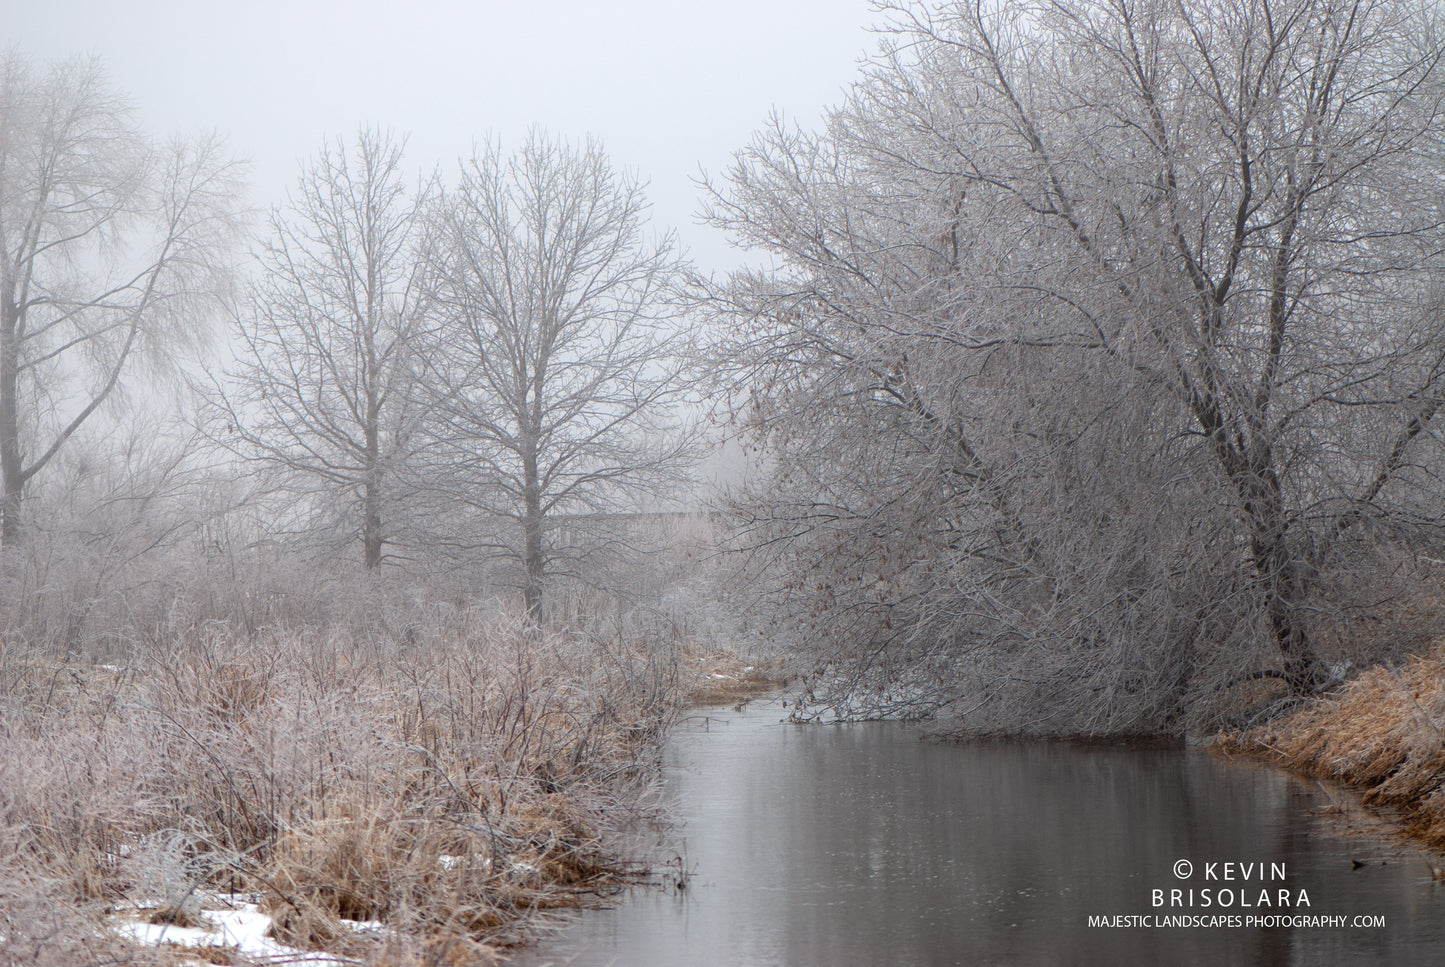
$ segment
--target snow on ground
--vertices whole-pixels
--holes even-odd
[[[247,898],[234,896],[218,896],[214,905],[221,909],[203,909],[198,915],[208,923],[206,927],[186,927],[152,924],[137,920],[114,920],[112,926],[116,932],[141,944],[154,945],[169,944],[184,948],[221,947],[229,948],[259,963],[275,965],[304,964],[320,967],[344,967],[354,962],[319,953],[299,951],[279,943],[267,936],[272,920]],[[381,923],[341,921],[359,932],[385,930]]]

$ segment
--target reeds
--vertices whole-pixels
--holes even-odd
[[[780,661],[745,657],[733,650],[714,648],[689,652],[683,656],[683,666],[690,682],[687,692],[688,704],[696,706],[716,706],[742,703],[765,692],[781,687],[787,679]]]
[[[1225,737],[1216,746],[1223,751],[1262,755],[1304,775],[1341,782],[1362,789],[1365,804],[1393,807],[1403,812],[1409,834],[1434,850],[1445,850],[1445,714],[1445,653],[1438,651],[1430,656],[1411,659],[1400,668],[1380,667],[1365,672],[1347,684],[1340,692],[1314,701],[1302,709],[1239,734]]]
[[[100,666],[38,660],[6,666],[0,698],[0,961],[60,937],[129,961],[163,958],[162,953],[129,949],[97,928],[102,910],[131,910],[178,921],[190,917],[203,898],[218,893],[252,894],[272,917],[278,941],[379,963],[488,963],[496,946],[521,939],[520,923],[530,911],[574,904],[610,891],[634,869],[627,856],[627,836],[651,811],[657,744],[683,693],[675,648],[659,638],[621,639],[530,629],[504,618],[456,614],[397,637],[321,631],[235,633],[220,625],[195,626],[147,646],[122,663]],[[348,921],[379,921],[381,929],[358,931]],[[73,951],[56,962],[92,959]]]

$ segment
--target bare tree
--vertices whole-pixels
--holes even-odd
[[[891,5],[898,33],[819,136],[775,128],[760,137],[713,200],[714,221],[783,257],[782,271],[739,274],[714,300],[730,327],[722,355],[748,368],[749,417],[775,450],[786,514],[773,513],[765,497],[746,506],[768,547],[787,549],[779,589],[810,600],[809,621],[852,629],[856,655],[937,658],[935,695],[970,702],[1024,686],[1072,728],[1156,727],[1175,721],[1186,700],[1225,681],[1209,673],[1228,643],[1247,643],[1259,670],[1307,692],[1324,679],[1316,631],[1346,603],[1332,567],[1368,543],[1429,538],[1429,469],[1441,457],[1431,429],[1442,397],[1440,43],[1423,5],[1315,0],[1174,3],[1060,2]],[[882,544],[919,551],[892,571],[865,563]]]
[[[237,168],[214,139],[157,145],[137,128],[124,101],[110,89],[99,65],[90,61],[61,62],[39,72],[15,53],[0,59],[0,541],[13,544],[22,534],[22,499],[27,486],[117,391],[126,372],[142,362],[157,363],[204,335],[208,300],[222,291],[228,277],[223,262],[232,231]]]
[[[908,20],[988,103],[1003,134],[995,147],[965,153],[986,166],[979,182],[1008,191],[1017,212],[1052,231],[1056,261],[1046,276],[1054,292],[1092,288],[1085,305],[1101,352],[1124,356],[1178,401],[1185,423],[1230,489],[1259,603],[1286,679],[1298,691],[1312,688],[1322,677],[1306,626],[1313,536],[1307,511],[1371,498],[1347,480],[1382,457],[1335,445],[1355,405],[1404,414],[1404,425],[1384,435],[1408,442],[1415,422],[1433,417],[1440,386],[1441,330],[1435,296],[1435,262],[1442,237],[1438,198],[1441,50],[1424,9],[1401,3],[1238,0],[1222,20],[1213,6],[1057,3],[1037,17],[1019,7],[966,5],[937,25],[911,7]],[[1039,61],[1038,42],[1060,56]]]
[[[689,454],[688,436],[665,424],[683,389],[676,352],[681,264],[672,234],[651,238],[644,228],[646,203],[636,178],[616,174],[597,143],[574,148],[534,131],[520,151],[506,158],[495,144],[482,149],[464,166],[459,185],[442,199],[432,229],[429,272],[437,320],[425,357],[433,395],[429,404],[433,462],[456,470],[454,496],[480,516],[511,521],[512,533],[477,543],[478,549],[520,561],[525,605],[534,622],[541,619],[544,581],[559,549],[548,541],[547,524],[557,517],[604,511],[637,494],[659,493],[675,480]]]
[[[301,173],[290,206],[271,215],[270,237],[259,256],[260,276],[251,286],[237,322],[237,367],[209,387],[211,436],[237,454],[301,478],[305,486],[355,498],[353,535],[359,536],[366,568],[380,566],[390,540],[385,510],[398,488],[398,471],[407,454],[412,417],[409,407],[414,343],[422,306],[417,243],[418,213],[427,202],[428,184],[411,189],[402,167],[403,141],[373,129],[362,129],[350,151],[341,140],[328,144]]]

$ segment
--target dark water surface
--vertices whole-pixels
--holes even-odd
[[[1433,884],[1422,856],[1377,839],[1345,834],[1320,787],[1253,764],[1222,761],[1205,753],[1018,743],[934,744],[899,725],[799,726],[780,723],[784,710],[772,702],[694,720],[670,740],[665,781],[682,820],[686,865],[694,872],[685,892],[637,889],[615,909],[594,911],[513,961],[520,967],[690,965],[1096,965],[1164,963],[1178,965],[1445,965],[1445,887]],[[1346,917],[1345,926],[1089,926],[1089,916],[1257,916],[1300,915]],[[1351,925],[1356,916],[1384,917],[1383,928]],[[1192,874],[1176,876],[1178,860],[1190,861]],[[1260,906],[1259,891],[1267,889],[1274,906]],[[1167,903],[1173,889],[1182,890],[1179,906]],[[1204,906],[1203,889],[1219,902]]]

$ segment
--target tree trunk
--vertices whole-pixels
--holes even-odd
[[[1237,485],[1243,498],[1249,531],[1251,562],[1264,597],[1265,614],[1283,665],[1283,676],[1293,692],[1303,694],[1315,691],[1323,679],[1322,667],[1299,617],[1305,603],[1306,581],[1296,554],[1289,545],[1286,522],[1280,499],[1278,479],[1270,469],[1253,468]]]
[[[380,507],[381,499],[379,482],[374,473],[368,477],[365,484],[362,529],[362,537],[364,548],[364,564],[368,570],[378,568],[382,560],[383,545],[381,511]]]
[[[524,455],[524,514],[523,523],[524,537],[523,560],[525,571],[524,602],[528,623],[539,627],[543,619],[542,588],[545,570],[542,542],[542,526],[543,518],[535,454]]]
[[[381,487],[379,459],[378,409],[373,392],[368,403],[367,423],[365,427],[366,469],[364,481],[362,535],[365,567],[369,570],[379,567],[382,559],[383,544],[381,510]]]
[[[1282,534],[1271,528],[1263,533],[1251,534],[1251,552],[1256,573],[1266,595],[1265,608],[1271,632],[1282,659],[1285,680],[1294,692],[1303,694],[1315,691],[1323,679],[1321,665],[1299,617],[1306,589],[1299,565]]]
[[[534,500],[528,499],[524,524],[524,562],[526,573],[524,589],[524,602],[529,624],[540,625],[543,617],[542,598],[542,586],[544,574],[541,534],[541,515]]]
[[[11,547],[21,538],[21,504],[24,480],[18,421],[18,400],[17,396],[18,360],[17,331],[19,312],[7,283],[5,292],[0,295],[0,546]]]

